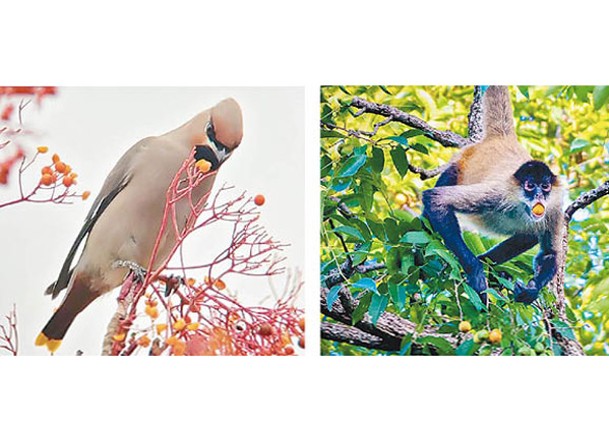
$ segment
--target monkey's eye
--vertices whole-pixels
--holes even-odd
[[[534,189],[534,184],[527,180],[524,184],[524,189],[527,191],[533,191]]]
[[[545,192],[549,192],[551,189],[551,184],[549,183],[543,183],[541,186],[542,190]]]

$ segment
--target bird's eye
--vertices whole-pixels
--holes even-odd
[[[549,183],[543,183],[541,186],[542,190],[545,192],[549,192],[551,189],[551,184]]]
[[[524,184],[524,188],[526,191],[530,191],[534,190],[534,184],[527,180]]]

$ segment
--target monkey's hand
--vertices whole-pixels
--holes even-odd
[[[478,262],[473,264],[469,271],[467,271],[467,281],[470,286],[474,289],[481,299],[485,305],[487,301],[486,289],[488,288],[486,276],[485,276],[483,267],[482,262],[478,261]]]
[[[514,301],[524,303],[528,305],[535,301],[538,298],[540,290],[532,280],[526,287],[522,282],[518,281],[515,284],[513,292],[514,292]]]

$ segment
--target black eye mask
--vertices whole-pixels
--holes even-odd
[[[208,122],[206,129],[206,133],[210,142],[210,145],[196,145],[194,157],[196,161],[203,159],[211,163],[211,170],[215,170],[219,168],[223,161],[227,159],[231,152],[229,148],[217,140],[215,134],[212,123]]]

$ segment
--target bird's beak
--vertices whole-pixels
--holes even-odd
[[[225,161],[229,158],[233,151],[216,139],[212,123],[208,122],[206,129],[209,142],[208,144],[200,145],[195,145],[195,153],[194,157],[196,161],[204,159],[211,163],[211,170],[213,171],[218,169],[222,164]]]

